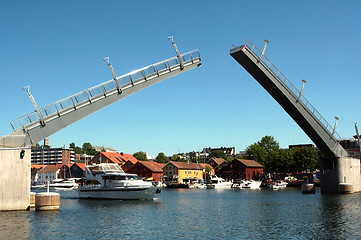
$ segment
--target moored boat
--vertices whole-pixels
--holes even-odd
[[[76,183],[76,179],[72,178],[68,179],[58,179],[54,180],[50,183],[49,184],[49,188],[55,190],[74,190],[78,189],[78,183]],[[31,186],[31,189],[45,189],[47,188],[47,184],[39,184],[41,185],[37,185]]]
[[[267,185],[270,188],[274,190],[276,190],[280,188],[284,188],[287,187],[288,183],[283,181],[275,181],[277,182],[272,182]]]
[[[160,189],[156,187],[150,182],[143,181],[135,174],[125,173],[118,164],[103,163],[101,164],[85,166],[85,175],[82,186],[78,187],[79,198],[84,199],[84,198],[107,199],[135,200],[142,199],[153,199],[156,193],[160,193]]]
[[[209,183],[206,184],[206,188],[209,189],[227,189],[232,187],[233,183],[231,182],[226,181],[222,178],[216,176],[211,178]]]
[[[248,180],[244,180],[240,183],[239,187],[241,188],[248,189],[259,189],[261,185],[262,181]]]

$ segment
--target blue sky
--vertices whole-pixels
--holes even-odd
[[[307,79],[304,94],[329,123],[334,124],[334,115],[339,117],[337,132],[344,138],[350,138],[355,134],[354,121],[361,121],[360,100],[361,18],[361,1],[344,1],[0,1],[0,52],[1,100],[0,137],[12,132],[9,122],[34,110],[26,93],[20,89],[28,85],[39,106],[44,106],[111,79],[112,75],[101,58],[108,56],[117,74],[121,75],[176,55],[167,37],[172,35],[182,53],[196,49],[200,50],[203,66],[164,81],[109,106],[66,128],[50,137],[51,146],[68,146],[72,141],[81,146],[85,141],[96,145],[112,147],[120,151],[130,153],[144,151],[155,155],[162,151],[169,155],[178,152],[200,151],[204,147],[234,146],[238,152],[267,135],[274,136],[282,148],[292,144],[312,143],[310,139],[275,101],[229,54],[231,44],[242,45],[248,38],[262,49],[264,38],[269,40],[266,56],[279,68],[292,83],[300,89],[302,79]]]

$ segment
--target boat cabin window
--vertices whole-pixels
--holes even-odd
[[[136,175],[112,175],[110,176],[103,176],[103,179],[116,180],[140,180],[140,178]]]

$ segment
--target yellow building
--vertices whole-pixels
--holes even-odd
[[[174,184],[190,183],[198,181],[203,181],[204,177],[205,169],[205,164],[199,164],[192,162],[183,162],[169,161],[163,168],[163,175],[166,183],[176,183]]]

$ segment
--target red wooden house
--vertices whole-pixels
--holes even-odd
[[[163,171],[162,167],[165,165],[163,164],[151,161],[138,161],[135,165],[128,170],[126,171],[129,173],[133,173],[138,175],[139,177],[148,179],[151,178],[152,178],[153,181],[162,181]]]
[[[264,167],[256,161],[252,160],[238,159],[234,159],[231,163],[226,166],[225,166],[219,171],[219,175],[223,177],[223,178],[236,180],[237,179],[257,179],[260,175],[264,173]]]

